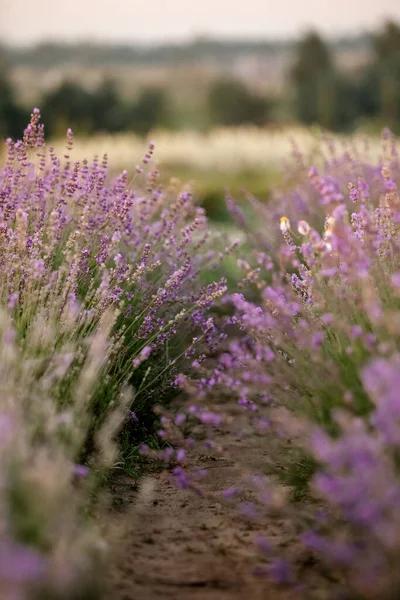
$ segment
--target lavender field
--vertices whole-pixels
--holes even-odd
[[[400,594],[400,393],[400,165],[395,136],[384,129],[379,146],[365,139],[319,137],[318,146],[300,143],[282,157],[282,175],[266,203],[249,194],[225,197],[230,224],[219,231],[188,185],[175,179],[164,182],[157,166],[157,140],[150,142],[139,163],[115,176],[117,165],[95,148],[86,158],[74,149],[74,133],[68,129],[63,147],[47,145],[39,109],[35,108],[20,140],[6,139],[0,176],[0,339],[0,598],[10,600],[125,598],[218,599],[232,598],[367,599],[395,600]]]

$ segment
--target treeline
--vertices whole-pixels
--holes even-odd
[[[40,106],[49,136],[63,135],[69,126],[83,133],[105,132],[112,133],[130,131],[143,135],[157,127],[163,127],[169,129],[178,129],[182,126],[179,113],[173,106],[166,90],[160,87],[143,88],[135,99],[128,101],[121,96],[115,83],[108,79],[91,92],[74,81],[65,81],[58,87],[42,97]],[[261,126],[270,120],[271,103],[267,98],[251,93],[244,84],[237,80],[221,79],[210,86],[206,105],[203,109],[207,116],[203,119],[209,128],[217,125],[232,126],[248,123],[252,123]],[[28,118],[30,111],[19,106],[11,86],[6,77],[0,75],[0,137],[15,136],[20,134],[22,125]]]
[[[353,128],[366,119],[384,123],[396,130],[400,131],[400,27],[390,21],[379,34],[371,36],[372,57],[366,66],[349,75],[344,74],[335,65],[328,47],[319,35],[312,33],[304,37],[297,45],[295,62],[290,74],[293,113],[298,120],[306,125],[317,123],[330,130],[347,130]]]
[[[71,81],[64,81],[60,86],[42,97],[40,107],[45,120],[47,135],[52,136],[63,135],[68,127],[74,128],[83,133],[106,132],[113,133],[127,131],[133,131],[141,135],[145,134],[156,126],[163,126],[168,127],[168,102],[164,91],[156,88],[143,89],[135,100],[131,102],[126,102],[122,100],[116,85],[111,81],[104,81],[99,87],[92,91],[86,90],[83,86]],[[0,137],[18,137],[29,119],[30,110],[20,106],[8,78],[0,74]]]
[[[165,93],[162,89],[154,88],[143,89],[135,100],[127,102],[122,99],[115,84],[111,81],[105,81],[93,91],[89,91],[74,82],[65,81],[56,89],[43,97],[41,105],[41,111],[44,117],[49,135],[55,136],[64,133],[68,127],[75,128],[84,133],[93,133],[99,131],[113,133],[124,131],[133,131],[139,134],[145,134],[156,126],[168,126],[168,101]]]
[[[198,120],[208,127],[248,124],[262,125],[272,122],[286,122],[295,120],[306,125],[318,124],[333,131],[349,131],[366,122],[378,125],[384,124],[400,132],[400,26],[390,21],[381,31],[369,38],[370,57],[366,64],[355,71],[347,73],[337,66],[333,48],[316,33],[307,34],[298,42],[293,51],[294,60],[287,77],[287,92],[283,98],[272,99],[260,93],[256,94],[241,81],[230,78],[222,78],[210,83],[202,111],[204,118]],[[115,82],[107,80],[92,91],[73,81],[65,81],[57,88],[43,95],[40,105],[49,134],[55,136],[64,132],[68,126],[89,134],[97,131],[110,132],[133,131],[143,135],[155,127],[178,128],[183,126],[179,113],[164,87],[143,88],[134,99],[128,100],[122,97]],[[6,62],[0,65],[0,137],[19,135],[29,111],[20,106],[10,83]]]
[[[7,55],[7,60],[11,66],[24,66],[42,68],[56,67],[62,64],[78,64],[90,67],[130,65],[147,66],[172,66],[176,64],[184,64],[211,61],[220,65],[228,65],[237,59],[246,56],[258,57],[262,59],[284,52],[293,50],[295,42],[291,41],[241,40],[221,40],[200,37],[187,43],[155,45],[148,46],[144,45],[124,44],[116,45],[93,43],[77,43],[73,44],[50,42],[45,42],[29,48],[4,48],[3,52]],[[329,48],[333,51],[338,49],[345,50],[358,50],[367,49],[369,43],[368,34],[355,37],[339,39],[329,42]]]

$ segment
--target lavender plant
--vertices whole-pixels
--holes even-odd
[[[235,339],[228,342],[211,374],[204,373],[196,384],[183,382],[197,401],[189,412],[200,420],[220,426],[222,422],[237,424],[239,412],[246,413],[255,433],[268,442],[271,463],[264,472],[271,474],[273,462],[303,485],[308,484],[312,499],[293,509],[289,503],[277,502],[301,533],[302,542],[338,576],[333,591],[341,587],[345,598],[396,598],[400,591],[398,574],[400,542],[398,505],[400,490],[399,455],[399,407],[397,386],[399,373],[400,203],[400,165],[394,138],[385,131],[381,161],[371,165],[356,151],[342,153],[330,144],[318,168],[306,166],[304,158],[298,157],[293,187],[276,197],[276,202],[266,207],[251,199],[257,220],[246,219],[232,199],[227,201],[236,219],[246,230],[254,252],[238,262],[245,273],[246,292],[232,294],[229,301],[233,309],[228,323],[239,328]],[[257,478],[258,504],[270,511],[277,508],[269,483]],[[280,563],[281,582],[294,581]],[[316,501],[324,510],[324,516],[313,508]],[[233,412],[231,400],[234,393],[238,403]],[[178,481],[190,485],[179,470]],[[281,407],[287,409],[283,421]]]
[[[213,302],[226,291],[224,281],[200,285],[199,274],[204,265],[219,264],[221,255],[208,249],[209,232],[204,212],[193,204],[189,190],[177,194],[173,188],[163,189],[157,184],[158,169],[146,170],[155,146],[152,142],[134,176],[137,187],[133,188],[126,171],[111,180],[106,158],[72,163],[73,133],[68,130],[66,154],[61,160],[45,143],[39,110],[35,108],[21,141],[6,140],[5,166],[0,173],[0,262],[2,275],[0,282],[0,592],[2,598],[95,598],[101,587],[93,571],[104,552],[100,537],[83,516],[95,485],[93,472],[113,466],[118,459],[116,439],[123,428],[126,454],[147,434],[153,406],[164,401],[178,372],[216,347],[221,337],[209,312]]]
[[[295,208],[285,199],[284,208],[290,207],[290,218],[285,215],[274,219],[275,206],[271,206],[268,222],[274,221],[285,243],[269,256],[262,247],[255,250],[258,265],[254,268],[244,262],[247,278],[261,293],[261,305],[247,302],[242,295],[233,295],[232,300],[236,310],[235,315],[254,344],[250,353],[241,353],[248,343],[248,337],[231,348],[231,359],[237,358],[243,364],[254,358],[252,367],[269,375],[275,394],[289,402],[291,407],[300,407],[321,424],[328,427],[333,407],[346,407],[358,414],[368,414],[372,406],[361,380],[360,371],[374,355],[390,356],[398,350],[398,335],[394,317],[399,307],[397,280],[400,266],[398,254],[399,234],[397,225],[399,204],[396,181],[400,176],[396,148],[391,144],[390,155],[374,168],[346,155],[327,162],[322,176],[315,168],[310,168],[306,185],[300,183],[293,192],[287,194],[289,198],[310,197],[309,205],[295,216]],[[335,179],[331,173],[341,168],[345,175]],[[247,404],[246,395],[242,395],[242,403]]]

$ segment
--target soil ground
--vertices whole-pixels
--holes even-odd
[[[209,474],[202,485],[209,496],[199,497],[189,491],[175,488],[167,473],[159,473],[142,479],[139,491],[132,480],[126,478],[116,482],[112,491],[114,508],[110,509],[107,517],[112,565],[107,598],[119,600],[289,600],[328,597],[329,582],[319,571],[314,562],[297,547],[294,533],[289,524],[281,520],[265,518],[254,523],[241,517],[235,507],[217,502],[214,497],[223,490],[236,484],[239,476],[234,460],[196,455],[193,467],[207,469]],[[269,579],[253,577],[256,560],[254,540],[260,534],[269,536],[277,546],[291,548],[291,554],[295,556],[303,587],[299,589],[277,587]],[[263,460],[263,451],[256,439],[234,438],[230,435],[228,443],[241,460],[255,469]]]

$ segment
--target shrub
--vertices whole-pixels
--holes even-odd
[[[400,199],[398,193],[400,169],[394,138],[385,131],[382,159],[377,165],[362,161],[362,153],[333,151],[321,170],[306,167],[302,159],[296,164],[296,186],[282,195],[278,204],[264,206],[252,203],[259,216],[253,228],[230,197],[228,204],[237,221],[244,227],[255,250],[239,262],[252,293],[232,294],[230,324],[239,326],[239,335],[228,343],[216,366],[194,384],[184,382],[197,404],[189,412],[204,422],[216,425],[232,422],[237,426],[240,413],[247,414],[255,435],[261,435],[270,452],[264,475],[283,471],[285,481],[303,486],[297,492],[296,498],[309,494],[309,500],[294,507],[285,502],[284,511],[301,532],[302,542],[338,576],[332,585],[332,594],[342,585],[345,598],[394,598],[399,594],[398,557],[400,548],[399,505],[400,490],[399,457],[400,431],[398,391],[399,366],[400,254]],[[269,481],[257,478],[258,504],[270,511],[278,507]],[[269,232],[272,225],[283,237],[283,245]],[[237,408],[232,408],[232,395],[237,399]]]
[[[209,94],[209,110],[212,122],[218,125],[227,126],[234,126],[251,123],[258,125],[263,125],[269,119],[269,104],[265,98],[254,95],[239,81],[226,79],[216,82],[212,87]]]
[[[0,590],[2,598],[55,597],[94,598],[102,586],[92,570],[105,551],[92,525],[85,516],[96,485],[96,471],[112,467],[117,459],[116,436],[124,426],[125,451],[132,456],[132,448],[147,436],[153,421],[152,406],[168,401],[176,375],[216,345],[220,337],[209,311],[213,303],[225,290],[224,281],[200,285],[198,275],[204,264],[220,264],[221,255],[207,251],[209,234],[203,211],[193,206],[189,192],[183,192],[173,199],[174,190],[159,188],[157,171],[145,172],[154,148],[152,142],[136,173],[137,189],[132,189],[125,171],[112,182],[108,178],[107,158],[72,163],[70,158],[73,142],[72,130],[68,130],[66,155],[61,160],[45,145],[39,110],[34,110],[22,141],[7,140],[5,165],[0,174],[0,261],[2,272],[0,284]]]

